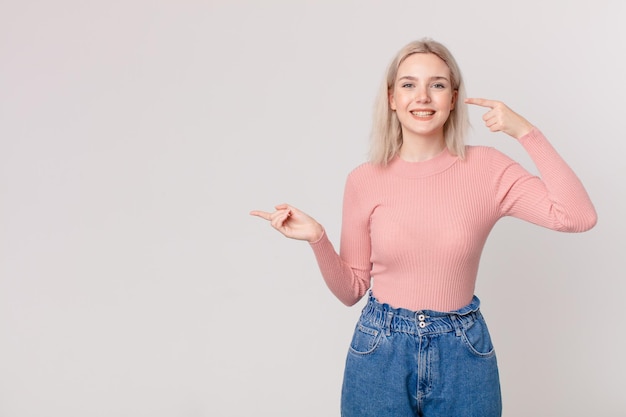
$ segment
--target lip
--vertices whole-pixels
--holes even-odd
[[[432,109],[411,109],[413,110],[409,110],[409,112],[413,117],[422,118],[427,118],[431,117],[435,115],[436,111]]]

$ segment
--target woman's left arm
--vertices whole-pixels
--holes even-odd
[[[491,109],[483,116],[486,126],[493,132],[503,132],[517,139],[528,152],[540,173],[541,178],[531,175],[517,163],[500,153],[494,154],[492,164],[499,202],[503,215],[511,215],[551,229],[570,232],[582,232],[590,229],[597,223],[597,213],[584,187],[574,172],[560,156],[540,131],[524,118],[511,110],[504,103],[491,100],[471,98],[465,102],[485,107]]]

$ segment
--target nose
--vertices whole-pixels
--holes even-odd
[[[421,86],[415,89],[415,96],[414,98],[415,102],[422,103],[426,103],[430,102],[430,97],[429,92],[427,86]]]

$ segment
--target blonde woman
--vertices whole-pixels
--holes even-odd
[[[474,291],[481,252],[493,226],[503,216],[512,216],[561,232],[584,232],[596,224],[596,212],[580,180],[536,127],[499,101],[466,97],[460,70],[447,47],[433,40],[425,39],[410,43],[400,50],[389,66],[375,108],[370,161],[355,168],[348,176],[345,187],[340,249],[337,253],[321,225],[302,211],[287,204],[276,205],[274,212],[254,211],[250,213],[264,219],[285,236],[309,242],[328,288],[349,307],[367,295],[368,299],[355,330],[346,362],[342,394],[342,417],[388,417],[413,416],[436,417],[501,417],[501,394],[495,352]],[[517,163],[491,147],[464,145],[468,125],[467,104],[485,107],[484,122],[491,132],[504,132],[520,142],[537,166],[541,177],[531,175]]]

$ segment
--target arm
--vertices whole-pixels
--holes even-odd
[[[335,250],[325,234],[319,241],[312,242],[311,246],[314,252],[323,277],[328,287],[338,299],[348,306],[353,305],[359,301],[370,287],[371,277],[369,221],[369,212],[364,204],[360,200],[359,188],[351,175],[347,180],[344,193],[340,256]]]
[[[502,215],[514,216],[554,230],[573,232],[582,232],[590,229],[596,224],[597,216],[589,197],[582,184],[573,171],[550,144],[540,131],[501,102],[481,99],[469,99],[465,102],[491,108],[483,117],[488,128],[492,131],[502,131],[517,139],[527,151],[539,170],[541,178],[531,175],[517,163],[495,150],[492,155],[491,166],[496,194]]]
[[[332,244],[325,233],[320,240],[311,244],[322,275],[328,287],[335,296],[343,303],[349,307],[357,303],[367,291],[370,286],[370,273],[369,269],[361,269],[350,267],[335,250]]]
[[[494,184],[502,216],[513,216],[550,229],[567,232],[582,232],[590,229],[596,224],[597,216],[593,205],[581,182],[573,171],[559,155],[539,130],[535,128],[519,140],[528,152],[538,169],[541,177],[533,176],[518,164],[502,154],[494,152],[491,166],[494,171]]]
[[[265,219],[270,222],[271,226],[289,238],[308,241],[313,250],[324,280],[333,294],[346,305],[353,305],[363,297],[370,285],[369,268],[361,269],[349,266],[335,250],[322,226],[310,216],[294,207],[286,204],[276,205],[274,212],[267,212],[256,210],[249,214]],[[367,240],[369,245],[369,234],[366,228]],[[344,202],[344,212],[350,210],[346,210]],[[350,197],[344,200],[349,201]],[[369,255],[366,261],[369,262]],[[346,226],[344,222],[344,231]]]

